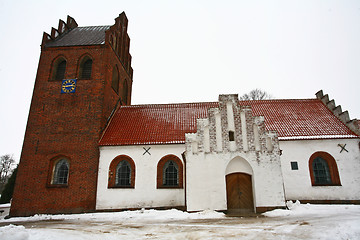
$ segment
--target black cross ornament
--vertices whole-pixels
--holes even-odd
[[[346,144],[338,144],[339,147],[341,147],[341,149],[340,153],[344,151],[348,152],[349,151],[345,148],[346,146]]]
[[[142,154],[145,155],[147,152],[150,156],[151,155],[149,151],[151,148],[152,147],[147,148],[147,150],[144,146],[143,149],[146,151]]]

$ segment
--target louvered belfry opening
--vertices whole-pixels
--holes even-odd
[[[66,65],[66,61],[64,60],[62,60],[57,66],[55,77],[55,80],[63,80],[65,75]]]
[[[89,79],[91,78],[92,66],[92,62],[94,62],[90,59],[88,59],[83,63],[82,68],[82,70],[80,78],[83,79]]]

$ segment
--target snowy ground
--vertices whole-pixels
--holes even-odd
[[[360,239],[360,205],[317,205],[289,204],[290,210],[276,210],[254,217],[227,217],[221,213],[209,211],[198,213],[187,213],[176,210],[158,211],[152,210],[130,211],[114,213],[104,213],[61,215],[41,215],[25,218],[0,219],[0,240],[32,240],[36,239],[47,240],[80,240],[85,239],[89,240],[98,239],[104,240],[121,239],[250,239]]]

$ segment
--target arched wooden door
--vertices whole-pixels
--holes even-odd
[[[233,173],[226,176],[226,181],[227,201],[227,205],[228,211],[249,212],[254,212],[253,194],[252,189],[252,180],[251,175],[244,173]]]

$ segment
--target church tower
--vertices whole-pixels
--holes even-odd
[[[75,20],[68,15],[66,22],[59,19],[58,29],[52,28],[51,34],[44,33],[41,46],[41,52],[20,161],[10,214],[12,216],[27,216],[40,213],[70,213],[87,212],[95,210],[99,149],[98,142],[105,127],[115,108],[121,105],[131,105],[131,99],[133,71],[131,65],[131,56],[129,52],[130,41],[127,31],[128,19],[123,11],[115,20],[115,24],[111,26],[99,26],[79,27]]]

